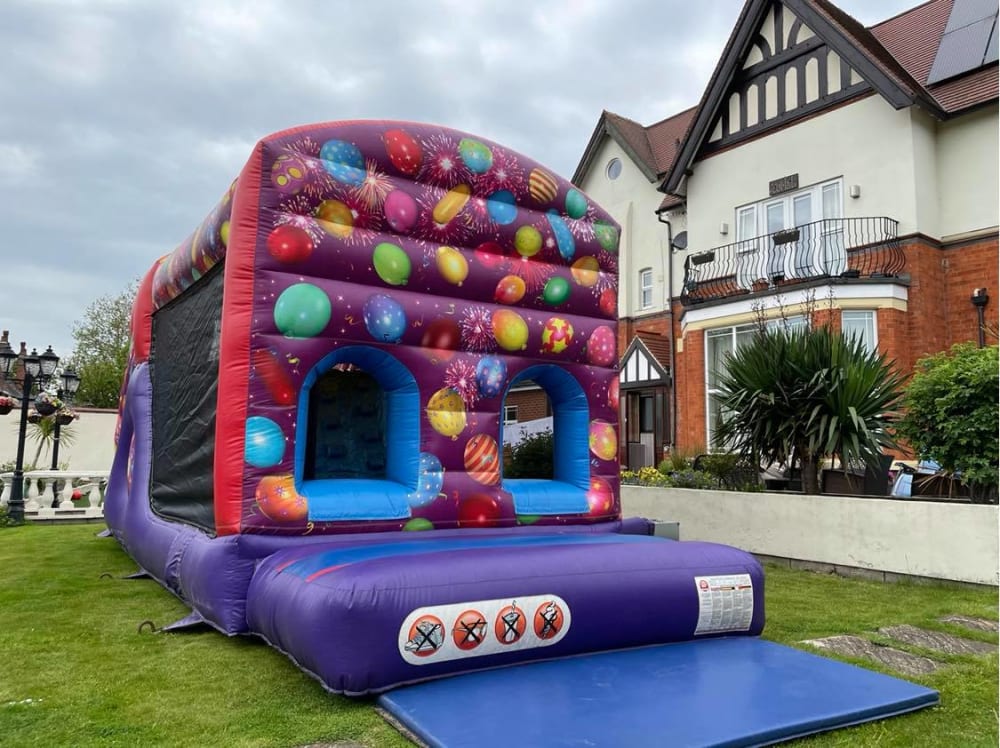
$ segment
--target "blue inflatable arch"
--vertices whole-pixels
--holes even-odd
[[[553,479],[503,479],[503,488],[512,494],[517,513],[525,515],[551,515],[584,513],[588,508],[586,496],[590,481],[589,446],[589,404],[586,394],[577,379],[563,368],[553,364],[543,364],[529,367],[512,379],[504,396],[505,401],[511,387],[520,381],[530,380],[541,386],[549,397],[553,413]]]
[[[407,367],[390,354],[370,346],[347,346],[334,351],[319,361],[304,379],[298,406],[295,447],[295,484],[299,493],[308,499],[309,519],[313,521],[330,521],[358,519],[397,519],[411,517],[406,495],[417,489],[420,447],[419,430],[420,407],[418,386],[414,377]],[[308,472],[309,450],[318,450],[316,425],[315,388],[318,383],[342,364],[353,365],[375,380],[381,389],[382,423],[382,428],[368,429],[364,425],[337,429],[337,434],[359,444],[367,440],[378,439],[378,452],[384,450],[384,462],[372,477],[365,477],[363,464],[358,468],[359,477],[318,477]]]

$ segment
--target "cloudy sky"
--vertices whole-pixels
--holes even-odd
[[[522,152],[571,177],[603,108],[649,124],[697,103],[742,6],[741,0],[463,0],[366,0],[333,2],[222,0],[0,0],[0,222],[1,328],[41,350],[50,343],[61,356],[73,352],[72,325],[96,298],[118,294],[198,225],[238,173],[259,137],[294,125],[347,118],[399,119],[437,123],[476,133]],[[868,25],[916,4],[916,0],[839,0],[840,6]]]

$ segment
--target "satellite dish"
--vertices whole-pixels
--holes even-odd
[[[674,237],[671,245],[674,250],[681,251],[686,250],[688,245],[688,236],[687,231],[680,232]]]

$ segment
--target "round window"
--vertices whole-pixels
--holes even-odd
[[[606,175],[610,180],[614,180],[618,178],[622,171],[622,162],[617,158],[612,158],[608,163],[606,169]]]

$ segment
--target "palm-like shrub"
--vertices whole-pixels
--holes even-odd
[[[725,417],[717,432],[723,443],[749,460],[789,465],[800,464],[804,492],[818,493],[818,463],[825,457],[838,457],[844,466],[870,462],[894,441],[888,429],[901,391],[901,380],[881,354],[867,351],[860,339],[843,337],[826,326],[814,328],[760,330],[751,341],[737,349],[728,359],[721,377],[719,398]]]

